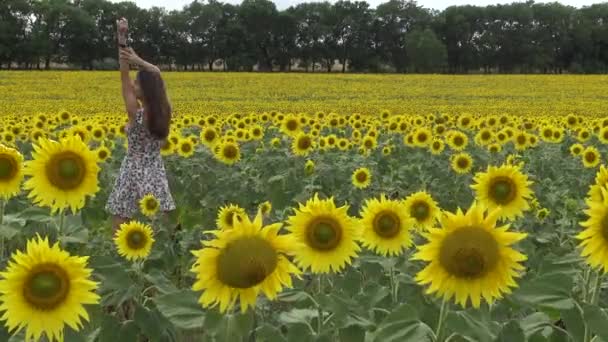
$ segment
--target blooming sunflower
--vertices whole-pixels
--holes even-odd
[[[580,156],[584,149],[584,147],[583,145],[579,143],[574,143],[576,144],[571,145],[569,149],[571,155],[575,157]]]
[[[602,268],[604,273],[608,270],[608,189],[602,186],[600,190],[602,198],[599,200],[595,200],[589,197],[586,201],[588,208],[584,212],[589,218],[585,221],[580,223],[584,230],[577,235],[577,239],[581,240],[579,246],[581,249],[581,254],[586,260],[589,265],[596,268]]]
[[[95,151],[96,154],[98,159],[100,162],[104,162],[110,158],[111,156],[111,151],[105,146],[99,146]]]
[[[218,229],[223,230],[227,230],[232,229],[235,223],[239,221],[246,216],[245,210],[237,205],[231,204],[220,208],[216,222]]]
[[[219,135],[215,127],[209,126],[210,127],[206,127],[201,131],[200,135],[200,139],[202,143],[209,147],[211,147],[216,143],[219,138]]]
[[[293,141],[291,148],[294,155],[301,156],[305,156],[309,154],[313,150],[314,146],[312,136],[305,133],[301,132],[297,134],[297,135]]]
[[[597,148],[596,148],[592,146],[588,146],[581,154],[583,165],[587,168],[593,168],[600,164],[600,154]]]
[[[518,272],[525,268],[519,263],[527,259],[525,255],[513,249],[511,245],[527,237],[525,233],[508,232],[509,226],[495,227],[500,212],[496,210],[486,213],[484,207],[474,203],[465,214],[459,209],[455,214],[445,213],[440,220],[442,228],[433,228],[422,235],[429,241],[420,247],[412,259],[429,262],[416,276],[416,281],[421,285],[430,285],[426,291],[429,294],[435,293],[447,301],[454,297],[455,302],[465,308],[469,299],[473,307],[479,308],[482,297],[488,304],[501,297],[506,293],[510,293],[512,288],[517,286],[514,278],[519,276]]]
[[[74,212],[83,207],[87,196],[93,196],[99,190],[98,183],[98,175],[99,169],[95,152],[91,151],[78,137],[72,136],[60,140],[59,142],[46,139],[40,139],[32,152],[33,160],[25,162],[25,174],[31,176],[24,184],[24,188],[31,191],[28,196],[38,205],[51,207],[52,212],[60,211],[68,207]]]
[[[464,174],[468,173],[472,169],[473,161],[472,157],[466,152],[462,152],[456,154],[451,157],[451,161],[450,163],[451,167],[456,173],[460,174]]]
[[[431,152],[431,154],[435,155],[439,155],[445,148],[445,144],[442,139],[436,138],[432,140],[433,141],[429,144],[429,148]]]
[[[290,235],[279,235],[280,223],[263,227],[261,211],[252,222],[245,215],[242,220],[235,222],[234,229],[221,231],[214,231],[216,238],[210,241],[203,241],[204,248],[192,252],[197,259],[190,270],[197,276],[192,288],[195,291],[203,291],[198,302],[205,308],[218,306],[221,313],[231,308],[239,299],[241,311],[246,312],[249,307],[254,307],[258,296],[261,291],[269,300],[274,300],[279,292],[285,287],[292,288],[291,275],[300,275],[300,270],[285,257],[295,248],[295,243]]]
[[[503,219],[514,219],[518,217],[523,216],[523,212],[529,209],[528,201],[533,196],[529,186],[533,183],[528,178],[526,174],[522,173],[518,165],[505,164],[498,167],[492,166],[488,166],[487,172],[481,172],[476,174],[474,178],[475,184],[470,186],[475,192],[476,200],[491,210],[500,208],[500,213],[499,218]]]
[[[358,168],[353,172],[352,177],[351,175],[353,185],[358,188],[361,189],[367,188],[370,185],[371,181],[371,173],[369,169],[367,168]]]
[[[232,165],[241,159],[240,149],[238,143],[227,141],[220,144],[215,151],[215,155],[217,159],[224,163],[228,165]]]
[[[194,146],[193,141],[187,138],[183,138],[181,139],[180,139],[176,147],[177,153],[182,157],[187,158],[191,157],[194,153]]]
[[[401,201],[389,200],[383,194],[379,199],[367,199],[360,213],[362,229],[362,235],[360,239],[362,245],[374,251],[379,254],[386,256],[392,255],[396,256],[401,254],[405,248],[411,246],[412,241],[410,230],[414,225],[416,221],[407,214],[407,209]]]
[[[87,268],[88,257],[71,256],[68,252],[61,250],[57,243],[51,246],[46,238],[37,237],[28,241],[25,252],[15,251],[4,272],[0,272],[0,311],[4,312],[2,316],[7,328],[16,334],[25,328],[25,339],[39,341],[44,334],[51,341],[63,341],[63,332],[66,325],[78,331],[82,324],[82,320],[89,320],[88,314],[83,305],[88,304],[98,304],[100,297],[94,293],[97,287],[97,283],[91,280],[92,269]]]
[[[356,242],[360,233],[358,220],[347,216],[348,206],[336,207],[333,198],[320,200],[316,193],[313,198],[307,201],[305,205],[300,204],[298,209],[294,209],[295,214],[288,218],[288,230],[293,233],[297,243],[294,248],[295,262],[304,269],[310,268],[313,273],[325,273],[341,271],[361,249]]]
[[[135,221],[129,221],[131,222],[121,224],[119,230],[115,232],[114,242],[117,248],[119,254],[129,261],[133,261],[147,258],[150,253],[152,246],[155,241],[153,237],[153,232],[151,226]]]
[[[151,194],[147,194],[139,201],[139,205],[141,213],[147,217],[151,217],[155,216],[159,209],[160,205],[158,200],[155,196]]]
[[[21,182],[23,178],[23,156],[16,149],[10,148],[0,144],[0,200],[9,198],[19,193]]]
[[[408,196],[403,203],[406,211],[415,221],[415,226],[419,229],[428,229],[433,227],[441,212],[440,208],[430,194],[425,191],[419,191]]]
[[[600,168],[596,174],[595,183],[591,186],[587,195],[591,200],[596,202],[598,201],[602,201],[603,197],[601,189],[608,185],[608,169],[604,165],[600,165]]]

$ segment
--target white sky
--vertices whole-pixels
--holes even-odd
[[[526,2],[524,1],[477,0],[424,0],[417,3],[426,8],[431,8],[441,10],[453,5],[462,5],[473,4],[478,6],[482,6],[500,3],[502,4],[516,2]],[[186,5],[192,2],[192,0],[129,0],[134,2],[140,7],[145,8],[149,8],[153,6],[163,7],[168,10],[181,9]],[[561,0],[560,3],[577,7],[589,6],[591,4],[603,2],[602,0]],[[305,0],[273,0],[279,10],[282,10],[302,2],[314,2]],[[379,4],[386,2],[388,0],[366,0],[373,9]],[[241,0],[224,0],[223,2],[238,4],[242,2]],[[554,2],[556,1],[536,1],[536,3]],[[114,2],[118,2],[122,0],[110,0]],[[201,2],[207,2],[203,0],[198,0]]]

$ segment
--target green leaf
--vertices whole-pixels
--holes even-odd
[[[21,230],[20,229],[8,224],[3,224],[1,225],[0,226],[0,237],[6,239],[10,240],[11,239],[15,236],[21,232]]]
[[[312,332],[308,325],[300,324],[294,324],[288,326],[287,341],[292,342],[311,342],[314,340]]]
[[[181,290],[176,292],[171,293],[160,296],[154,299],[154,301],[160,313],[172,323],[176,327],[186,330],[202,328],[205,321],[205,312],[198,302],[196,293],[190,290]]]
[[[247,313],[243,314],[236,314],[224,315],[219,326],[215,333],[215,337],[220,341],[239,341],[249,336],[253,327],[253,310],[251,310]]]
[[[558,310],[569,310],[574,306],[574,302],[570,295],[573,284],[573,279],[569,274],[563,273],[553,273],[544,275],[521,283],[519,288],[514,293],[512,298],[519,302],[529,305],[536,308]]]
[[[600,307],[584,303],[583,304],[583,316],[585,321],[589,326],[592,331],[600,337],[603,341],[608,341],[608,316],[605,310],[601,309]]]
[[[498,342],[525,341],[525,335],[519,323],[515,320],[512,320],[505,324],[495,340]]]
[[[285,337],[281,334],[280,330],[273,326],[269,324],[264,324],[256,329],[256,340],[262,342],[282,342],[286,341]]]
[[[147,308],[137,304],[134,315],[134,321],[137,326],[145,336],[153,341],[160,341],[160,338],[166,329],[163,325],[158,316],[159,314],[158,312],[152,311]]]
[[[585,324],[583,320],[583,314],[578,306],[574,306],[571,310],[563,310],[561,313],[561,318],[566,326],[565,328],[568,332],[574,341],[582,341],[584,337]]]
[[[52,222],[53,218],[50,213],[50,208],[43,208],[39,207],[31,206],[22,211],[19,216],[24,219],[31,221],[40,222]]]
[[[138,340],[139,330],[136,324],[132,321],[126,321],[120,328],[119,332],[119,336],[116,342],[131,342],[136,341]]]
[[[347,342],[364,342],[366,333],[365,329],[359,326],[348,326],[350,327],[339,329],[339,337],[340,341]]]
[[[378,342],[417,341],[431,341],[432,331],[427,325],[419,320],[416,310],[408,304],[403,304],[396,309],[383,320],[373,335],[372,341]]]
[[[482,319],[480,311],[474,311],[470,312],[462,311],[450,311],[446,318],[446,328],[463,336],[470,337],[477,341],[493,341],[496,335],[490,330],[491,324],[486,320]]]
[[[540,332],[541,333],[548,336],[552,330],[551,325],[551,321],[548,315],[542,312],[538,312],[527,316],[520,321],[520,324],[527,338],[531,336]]]
[[[128,288],[133,284],[132,280],[126,270],[126,266],[107,256],[96,256],[90,259],[90,266],[95,270],[96,274],[102,278],[102,288],[109,289],[122,290]]]
[[[281,313],[279,316],[279,321],[286,324],[300,323],[304,323],[308,324],[312,319],[318,317],[318,311],[311,309],[293,309],[289,311]]]

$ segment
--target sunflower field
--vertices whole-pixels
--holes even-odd
[[[557,341],[608,342],[608,283],[604,275],[608,268],[608,128],[607,76],[432,76],[164,73],[174,112],[170,133],[161,150],[177,209],[165,216],[153,195],[139,199],[140,213],[114,231],[104,207],[128,147],[125,135],[127,117],[122,103],[118,72],[1,72],[0,77],[0,273],[0,341],[156,342],[173,341],[345,341],[349,342],[426,341]]]

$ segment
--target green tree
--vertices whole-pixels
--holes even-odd
[[[432,30],[427,28],[423,30],[414,30],[406,35],[406,47],[408,58],[408,65],[409,69],[415,72],[441,72],[447,64],[447,50],[444,43],[438,38]]]

